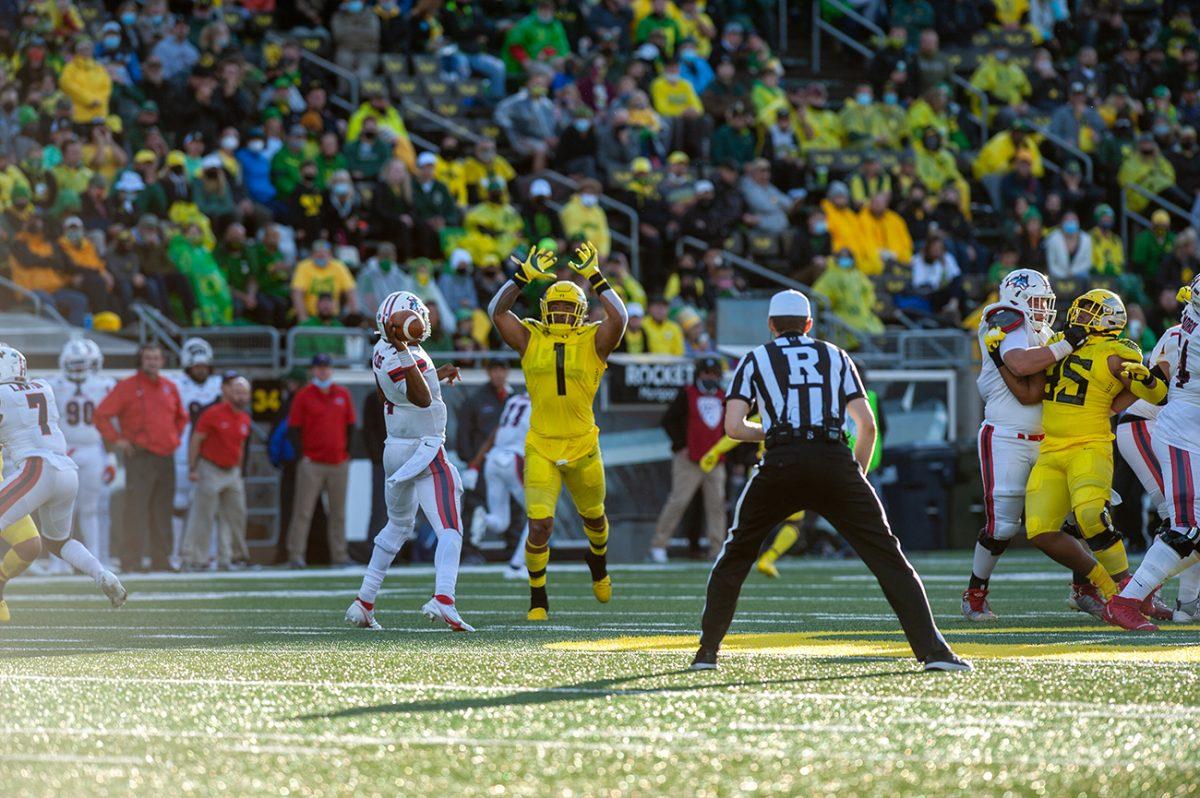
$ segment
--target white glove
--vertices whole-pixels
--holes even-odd
[[[478,484],[479,472],[476,468],[469,468],[461,474],[461,478],[463,490],[468,492],[474,490]]]
[[[419,444],[414,452],[406,462],[395,472],[386,479],[387,486],[392,488],[417,477],[424,473],[440,450],[443,442],[442,438],[437,436],[427,436],[421,438]]]

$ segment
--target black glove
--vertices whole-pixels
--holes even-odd
[[[1064,332],[1064,339],[1076,350],[1080,348],[1086,341],[1088,334],[1087,330],[1083,327],[1078,325],[1068,325]]]

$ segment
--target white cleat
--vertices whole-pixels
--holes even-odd
[[[651,547],[648,552],[648,559],[651,563],[658,564],[664,564],[668,563],[668,555],[665,548]]]
[[[455,632],[472,632],[476,630],[464,621],[459,614],[452,599],[445,596],[434,596],[422,607],[421,612],[432,621],[442,620]]]
[[[345,613],[344,619],[347,624],[360,628],[378,631],[384,629],[376,620],[374,616],[373,609],[367,609],[357,597]]]
[[[121,608],[126,602],[128,598],[128,593],[118,578],[110,571],[107,570],[102,572],[96,581],[101,590],[108,598],[114,608]]]
[[[1200,599],[1185,603],[1176,601],[1176,605],[1172,615],[1172,621],[1176,623],[1193,623],[1200,622]]]
[[[504,570],[503,575],[505,579],[516,581],[518,580],[523,581],[528,578],[528,570],[523,566],[514,566],[510,564]]]

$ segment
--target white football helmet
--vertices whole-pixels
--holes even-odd
[[[181,346],[180,355],[181,367],[185,370],[197,365],[211,365],[214,358],[213,350],[210,344],[202,338],[194,337],[185,340]]]
[[[23,354],[14,348],[5,344],[0,343],[0,384],[16,382],[20,383],[27,382],[27,375],[26,360]]]
[[[100,371],[103,367],[104,359],[102,351],[98,344],[94,341],[90,339],[82,339],[88,350],[88,370],[93,373]]]
[[[65,344],[60,354],[58,362],[60,368],[71,381],[80,382],[86,379],[91,368],[92,353],[87,344],[91,342],[86,339],[79,338],[70,340]]]
[[[999,285],[999,299],[1002,303],[1014,306],[1026,311],[1030,321],[1035,327],[1048,328],[1052,326],[1056,317],[1056,299],[1047,276],[1033,269],[1017,269],[1005,276]]]
[[[416,312],[424,322],[424,333],[420,339],[422,341],[426,340],[431,333],[428,308],[419,297],[409,291],[398,291],[390,294],[381,302],[376,315],[377,330],[386,339],[386,323],[394,313],[404,310],[411,310]]]

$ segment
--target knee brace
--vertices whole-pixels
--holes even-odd
[[[1186,532],[1181,532],[1171,527],[1162,532],[1160,539],[1169,546],[1182,558],[1188,557],[1198,550],[1197,543],[1200,539],[1200,529],[1192,528]]]
[[[988,535],[985,530],[981,530],[977,539],[979,545],[988,551],[994,556],[1000,557],[1011,543],[1011,539],[1001,539]]]
[[[1105,503],[1101,505],[1087,505],[1078,509],[1076,513],[1078,523],[1086,543],[1093,552],[1103,551],[1123,541],[1122,537],[1113,524],[1109,504]]]
[[[1077,524],[1073,515],[1069,515],[1064,521],[1060,529],[1061,532],[1082,541],[1085,537]]]

